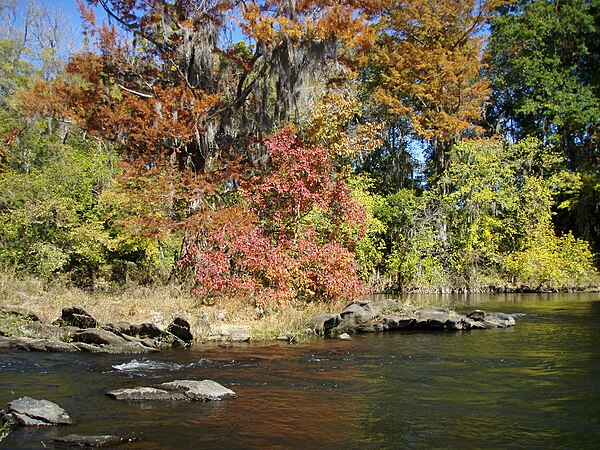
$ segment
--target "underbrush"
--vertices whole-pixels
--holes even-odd
[[[283,333],[301,334],[305,328],[309,318],[322,313],[341,310],[348,303],[344,301],[335,301],[324,303],[285,302],[280,305],[271,305],[258,311],[251,301],[245,302],[222,299],[210,305],[201,304],[196,296],[191,295],[189,286],[177,284],[146,286],[130,285],[91,292],[59,283],[48,282],[32,276],[16,276],[10,273],[0,272],[0,304],[16,306],[30,310],[37,314],[43,322],[50,323],[59,317],[63,307],[76,305],[84,308],[99,321],[100,325],[122,321],[134,323],[151,322],[165,328],[175,315],[181,315],[189,321],[195,335],[202,335],[205,331],[203,327],[207,319],[214,333],[224,328],[244,328],[255,340],[272,339]]]

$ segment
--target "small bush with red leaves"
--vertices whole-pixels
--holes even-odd
[[[266,142],[270,158],[270,170],[263,176],[255,178],[242,184],[240,203],[220,211],[218,225],[206,229],[202,240],[186,258],[195,264],[197,285],[194,293],[203,298],[228,297],[254,300],[259,306],[291,300],[316,301],[338,298],[350,299],[363,293],[363,287],[357,273],[353,250],[364,234],[364,211],[352,201],[350,193],[344,182],[336,178],[327,149],[306,147],[288,130],[284,129]]]

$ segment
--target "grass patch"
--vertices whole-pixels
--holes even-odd
[[[151,322],[165,328],[175,315],[181,315],[191,323],[193,335],[200,336],[205,332],[204,325],[208,319],[212,332],[217,334],[221,328],[242,328],[252,336],[254,340],[271,340],[284,333],[291,333],[300,337],[304,335],[309,317],[324,313],[341,311],[348,302],[311,303],[289,302],[281,305],[266,308],[260,316],[251,302],[243,302],[220,299],[212,305],[203,305],[190,292],[189,287],[175,284],[149,287],[133,285],[115,289],[90,292],[58,283],[49,283],[30,276],[17,277],[9,273],[0,272],[0,303],[27,309],[37,314],[43,322],[50,323],[60,316],[62,308],[75,305],[82,307],[98,320],[101,325],[123,321],[134,323]],[[20,325],[15,317],[0,316],[0,326],[4,323],[14,331],[16,337]]]

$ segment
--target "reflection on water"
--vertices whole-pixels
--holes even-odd
[[[514,329],[485,330],[462,333],[402,332],[356,336],[352,341],[318,340],[297,346],[280,343],[244,345],[226,349],[216,346],[203,346],[144,357],[79,354],[4,353],[0,359],[0,404],[25,395],[52,400],[67,410],[77,422],[69,428],[19,429],[0,444],[4,448],[52,448],[52,438],[69,434],[134,434],[141,440],[131,448],[475,448],[596,448],[600,433],[600,363],[598,344],[600,337],[600,294],[555,295],[441,296],[434,301],[465,312],[474,307],[517,314],[517,325]],[[236,400],[211,403],[186,403],[118,402],[103,396],[108,389],[158,383],[182,378],[213,379],[233,389],[239,396]]]

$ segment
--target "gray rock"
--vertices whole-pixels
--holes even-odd
[[[33,322],[39,322],[40,318],[33,312],[27,309],[15,306],[7,305],[0,305],[0,312],[11,315],[16,316],[22,319]]]
[[[390,331],[406,329],[410,328],[415,322],[415,318],[403,315],[397,314],[392,314],[382,317],[382,323],[385,330],[390,330]]]
[[[70,336],[75,346],[81,351],[106,353],[115,354],[130,354],[149,353],[158,351],[159,344],[154,342],[150,343],[143,342],[138,339],[131,338],[128,340],[104,329],[88,329],[84,330],[79,330]],[[173,341],[177,341],[176,337],[170,335],[173,339],[167,346],[172,346]]]
[[[27,426],[72,424],[72,420],[66,412],[56,404],[46,400],[38,400],[28,397],[23,397],[8,403],[4,419],[6,421],[12,420],[16,424]]]
[[[445,325],[446,329],[453,331],[458,331],[468,329],[470,328],[468,323],[466,321],[466,317],[462,315],[455,314],[450,316]]]
[[[27,351],[54,352],[68,352],[77,351],[78,349],[75,345],[57,340],[49,339],[14,338],[0,337],[0,349],[9,349]]]
[[[121,337],[126,338],[126,336],[132,337],[134,334],[132,331],[132,324],[128,322],[118,322],[116,323],[110,323],[102,327],[103,330],[109,331]]]
[[[96,345],[111,345],[120,346],[125,344],[128,342],[121,337],[109,331],[102,329],[93,328],[89,329],[79,330],[71,335],[71,340],[74,342],[79,342]]]
[[[355,317],[361,321],[367,321],[372,319],[374,315],[374,312],[370,302],[364,301],[354,301],[348,305],[339,315],[342,320],[349,317]]]
[[[140,387],[134,388],[113,390],[106,393],[109,397],[119,400],[160,400],[177,401],[188,400],[211,401],[233,398],[236,396],[233,391],[212,380],[176,380],[172,382],[163,383],[154,387]]]
[[[347,333],[343,333],[338,336],[338,338],[341,340],[350,340],[352,339],[350,335]]]
[[[143,338],[150,338],[152,339],[160,337],[164,332],[164,331],[154,323],[147,322],[137,325],[131,325],[130,329],[129,335],[138,337]]]
[[[335,327],[340,323],[340,314],[321,314],[310,319],[308,325],[313,332],[317,334],[324,334]]]
[[[163,331],[160,336],[151,340],[157,348],[179,348],[186,347],[188,344],[174,335],[168,332]]]
[[[432,307],[424,307],[416,309],[415,316],[416,320],[413,327],[419,329],[438,330],[443,329],[450,316],[448,311],[446,308]]]
[[[128,437],[124,437],[109,435],[87,436],[75,434],[71,434],[66,436],[54,439],[54,442],[60,445],[74,446],[79,447],[90,447],[94,448],[107,447],[113,447],[130,443],[138,442],[137,438],[132,436]]]
[[[134,388],[119,389],[107,392],[106,395],[117,400],[132,400],[136,401],[149,400],[186,400],[187,398],[184,394],[151,387],[138,387]]]
[[[500,328],[504,328],[511,327],[515,325],[515,321],[513,317],[507,314],[499,312],[494,312],[486,314],[484,322],[486,325],[490,325],[492,327]]]
[[[161,387],[168,390],[174,390],[178,392],[183,392],[190,400],[215,401],[231,398],[235,398],[235,392],[212,380],[204,380],[200,381],[196,380],[174,380],[176,381],[160,384]]]
[[[180,316],[176,316],[169,326],[167,327],[167,331],[180,339],[186,343],[190,343],[195,339],[190,330],[190,323],[184,318]]]
[[[476,320],[470,319],[472,318],[465,317],[464,321],[467,327],[466,329],[485,329],[487,328],[483,321]]]
[[[294,333],[288,332],[286,332],[282,334],[278,336],[277,336],[276,340],[281,341],[292,342],[296,339],[296,335]]]
[[[76,306],[69,307],[65,307],[62,309],[61,318],[63,324],[83,329],[88,328],[94,328],[98,326],[97,320],[92,317],[86,310],[80,307]]]
[[[477,321],[481,321],[485,320],[486,316],[486,312],[482,310],[475,310],[465,315],[468,318]]]
[[[247,342],[251,340],[251,335],[247,333],[244,329],[240,328],[236,328],[238,329],[233,330],[230,335],[229,334],[228,340],[232,342]]]

